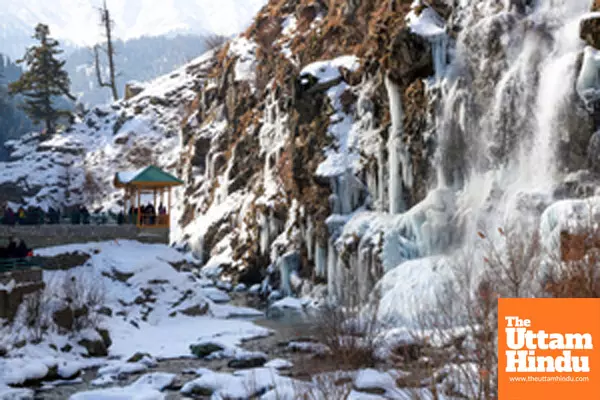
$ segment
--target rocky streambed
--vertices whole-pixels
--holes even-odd
[[[275,313],[265,312],[265,316],[251,318],[255,324],[271,330],[271,335],[246,341],[240,346],[248,351],[238,358],[234,357],[213,358],[207,357],[198,357],[190,353],[189,357],[166,359],[153,359],[144,371],[139,371],[119,373],[117,379],[105,385],[98,385],[99,368],[84,370],[76,380],[49,382],[35,390],[35,399],[60,400],[67,399],[77,393],[114,387],[124,387],[132,384],[145,375],[157,373],[174,374],[174,379],[163,391],[167,399],[205,398],[207,394],[187,394],[181,393],[182,386],[198,377],[197,371],[209,370],[220,373],[234,373],[248,368],[270,366],[277,370],[278,375],[302,379],[310,378],[307,369],[314,369],[311,365],[317,362],[319,349],[313,336],[315,323],[311,315],[302,311],[289,309],[290,310],[279,310]],[[231,302],[239,304],[247,301],[239,295]],[[203,350],[209,352],[218,350],[208,346]],[[306,343],[301,349],[293,345],[298,343]],[[253,354],[257,357],[248,357]]]

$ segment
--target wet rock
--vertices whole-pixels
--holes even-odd
[[[202,304],[204,305],[197,305],[190,307],[187,308],[183,310],[180,310],[181,313],[188,316],[193,316],[191,317],[206,315],[209,310],[209,304],[207,303]]]
[[[207,386],[195,385],[190,391],[186,391],[186,394],[190,394],[194,396],[204,396],[208,397],[212,395],[214,391],[213,387]]]
[[[97,329],[96,330],[98,334],[99,334],[102,339],[103,342],[108,349],[112,344],[112,340],[110,336],[109,332],[107,329],[99,328]]]
[[[147,353],[137,352],[126,361],[129,363],[136,363],[140,361],[145,358],[152,359],[152,356],[149,354]]]
[[[197,357],[202,358],[206,357],[215,352],[224,350],[224,347],[218,344],[207,342],[208,343],[196,344],[190,345],[190,349],[191,353]]]
[[[241,272],[238,279],[240,283],[240,285],[244,285],[253,286],[263,281],[264,277],[263,268],[259,265],[253,264],[250,265]]]
[[[82,339],[77,343],[86,349],[88,356],[93,357],[104,357],[108,356],[108,350],[103,340],[101,339],[96,340],[86,339]]]
[[[245,353],[241,355],[241,356],[229,361],[227,365],[229,368],[240,369],[244,369],[262,367],[267,361],[267,356],[263,353],[257,352],[255,353]]]

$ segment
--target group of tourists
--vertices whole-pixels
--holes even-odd
[[[91,215],[87,207],[83,205],[68,208],[63,211],[50,207],[46,211],[38,206],[20,207],[15,210],[6,204],[0,206],[0,224],[7,225],[32,225],[59,224],[66,219],[68,223],[77,225],[82,224],[87,225],[91,223]],[[167,215],[167,208],[161,203],[157,210],[152,204],[148,203],[147,205],[135,208],[131,207],[127,216],[122,212],[115,216],[118,224],[121,225],[127,223],[136,223],[138,219],[138,213],[142,212],[140,218],[143,224],[149,224],[154,225],[157,221],[157,216],[163,216]],[[95,220],[103,217],[99,224],[106,223],[109,217],[105,215],[96,215]]]
[[[60,224],[61,220],[61,211],[50,206],[47,211],[39,207],[30,206],[26,208],[21,206],[16,211],[7,204],[0,206],[0,224],[7,225],[32,225],[55,224]],[[71,218],[71,224],[90,224],[90,214],[86,206],[82,205],[71,209],[65,214]]]
[[[28,248],[24,241],[20,240],[18,245],[12,237],[9,238],[9,242],[7,247],[0,247],[0,259],[23,258],[28,257],[32,255],[32,250]]]
[[[134,208],[133,206],[130,207],[128,215],[130,222],[136,222],[138,218],[138,213],[141,213],[140,218],[143,222],[143,223],[152,225],[156,223],[156,215],[163,216],[167,214],[166,207],[161,203],[158,208],[158,210],[150,203],[146,204],[148,205]]]

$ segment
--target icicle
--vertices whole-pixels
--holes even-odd
[[[379,203],[378,194],[377,179],[375,171],[373,171],[373,168],[369,168],[367,171],[366,179],[367,183],[367,187],[370,195],[372,196],[374,205],[375,206],[377,210],[379,206],[378,201]]]
[[[206,170],[205,171],[205,177],[208,181],[212,180],[213,176],[214,176],[213,165],[211,155],[212,155],[210,151],[205,155],[205,162],[207,166]]]
[[[279,224],[276,218],[272,209],[271,210],[270,208],[268,221],[269,225],[269,232],[270,240],[274,240],[279,234]]]
[[[405,209],[403,198],[400,166],[401,158],[401,149],[402,145],[401,141],[403,129],[403,115],[402,102],[400,88],[386,76],[385,83],[389,99],[392,125],[390,129],[388,143],[389,179],[389,212],[395,214],[403,212]]]
[[[329,239],[328,243],[327,256],[327,287],[329,299],[333,302],[337,302],[338,297],[337,288],[337,281],[338,279],[336,267],[337,267],[337,252],[333,243],[333,239]]]
[[[378,211],[382,212],[386,209],[385,194],[385,184],[384,186],[385,168],[384,155],[385,147],[382,141],[380,144],[380,148],[377,155],[378,172],[377,170],[378,178],[378,190],[377,194],[378,202]]]
[[[322,246],[322,245],[318,243],[316,244],[315,259],[315,272],[317,277],[321,278],[325,278],[327,274],[327,263],[328,261],[327,248]]]
[[[435,80],[439,83],[442,79],[446,71],[447,59],[447,52],[448,38],[445,33],[432,37],[430,40],[434,65],[435,76]]]
[[[259,214],[260,234],[260,251],[262,255],[268,254],[270,240],[270,236],[269,223],[268,218],[262,213]]]
[[[372,288],[373,284],[370,278],[370,273],[372,266],[371,247],[366,246],[362,239],[358,249],[359,257],[356,274],[358,285],[358,297],[361,304],[365,304],[365,303]]]
[[[307,258],[310,262],[311,261],[313,260],[314,250],[314,245],[313,240],[314,236],[312,219],[307,217],[307,221],[305,231],[305,240],[307,252]]]
[[[300,259],[298,253],[294,252],[289,252],[280,257],[278,261],[279,266],[281,283],[280,285],[280,289],[283,294],[287,296],[291,296],[293,294],[291,281],[292,275],[298,268],[300,264]]]

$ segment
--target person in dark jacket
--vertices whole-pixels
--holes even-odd
[[[82,223],[87,225],[90,224],[90,215],[89,211],[85,205],[82,205],[80,208],[81,219]]]
[[[9,243],[6,249],[6,258],[15,258],[18,256],[16,255],[17,249],[17,245],[13,238],[11,236],[9,239]]]
[[[24,240],[21,239],[18,245],[15,250],[15,258],[24,258],[28,256],[29,250],[26,245],[24,241]]]
[[[4,218],[3,224],[8,225],[14,226],[16,222],[16,217],[14,211],[9,207],[7,207],[5,211]]]

